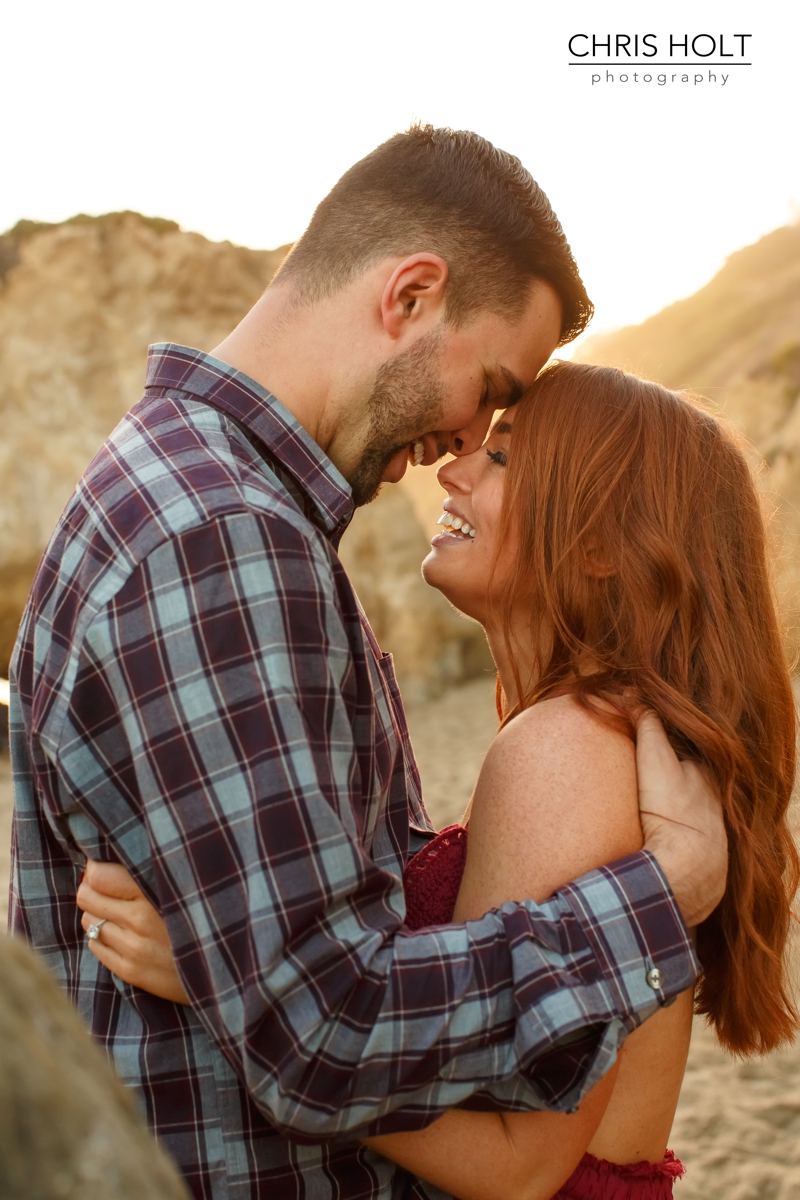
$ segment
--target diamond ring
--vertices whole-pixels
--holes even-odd
[[[106,923],[106,919],[102,919],[95,923],[90,925],[86,931],[86,935],[89,940],[97,940],[99,937],[101,927]]]

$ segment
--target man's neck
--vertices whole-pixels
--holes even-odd
[[[212,352],[215,357],[247,375],[278,398],[323,450],[327,449],[324,432],[325,414],[331,399],[330,358],[326,355],[326,325],[318,316],[312,317],[313,310],[302,310],[293,303],[288,287],[275,285],[269,288],[241,322]],[[310,317],[314,321],[315,337],[310,332]]]

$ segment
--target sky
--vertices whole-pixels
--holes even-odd
[[[238,0],[137,0],[136,5],[94,0],[26,0],[3,13],[4,61],[0,87],[4,139],[0,180],[0,230],[23,217],[56,222],[75,214],[131,209],[170,218],[211,238],[267,249],[292,241],[302,232],[317,203],[350,164],[415,119],[477,131],[522,159],[549,197],[564,226],[597,309],[593,332],[640,320],[707,282],[731,252],[800,215],[800,156],[797,152],[798,98],[793,79],[800,6],[720,0],[546,4],[528,0],[425,0],[424,4],[389,5],[377,0],[295,0],[279,4]],[[681,83],[682,67],[654,69],[649,83],[610,67],[570,67],[569,38],[578,35],[654,34],[661,62],[670,37],[723,36],[726,54],[745,46],[752,66],[687,68],[691,82]],[[703,54],[712,47],[708,38],[696,44]]]

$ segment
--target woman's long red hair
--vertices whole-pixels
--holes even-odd
[[[552,643],[538,664],[537,684],[521,698],[525,708],[567,681],[585,706],[595,694],[629,691],[660,716],[678,753],[709,765],[723,798],[730,845],[729,883],[722,903],[698,931],[698,950],[704,970],[696,995],[696,1011],[708,1014],[724,1047],[743,1055],[765,1052],[792,1038],[799,1023],[787,977],[786,952],[791,902],[798,884],[798,857],[786,820],[795,774],[796,716],[790,676],[782,645],[768,560],[765,521],[751,471],[737,436],[691,399],[612,368],[557,362],[543,372],[516,414],[506,477],[504,521],[519,547],[508,595],[530,612],[532,629],[553,629]],[[506,615],[507,637],[511,637],[510,607]]]

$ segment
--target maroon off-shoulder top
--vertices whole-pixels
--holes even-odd
[[[451,922],[466,860],[468,829],[456,823],[443,829],[421,850],[408,861],[403,878],[406,901],[406,926],[413,930]]]

